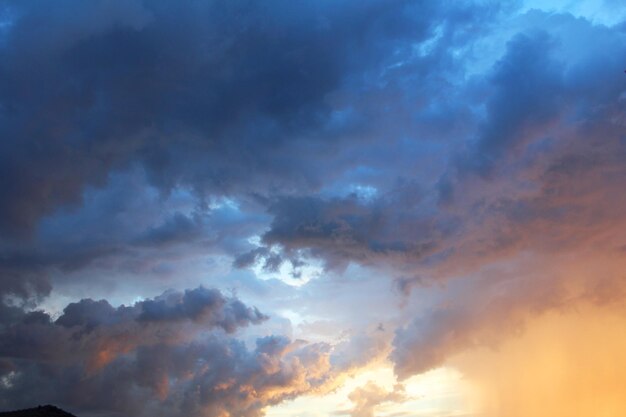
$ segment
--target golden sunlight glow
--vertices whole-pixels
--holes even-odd
[[[483,411],[479,416],[490,417],[622,417],[626,415],[626,385],[624,381],[626,370],[626,318],[622,312],[605,308],[587,306],[576,310],[548,314],[537,318],[529,323],[523,335],[516,339],[507,341],[496,350],[483,350],[465,353],[454,361],[475,384],[475,397]]]
[[[464,416],[472,412],[468,395],[470,390],[466,382],[458,371],[448,367],[441,367],[421,375],[415,376],[403,382],[404,390],[402,400],[382,402],[376,406],[374,416],[414,416],[443,417]],[[354,409],[355,405],[350,398],[350,394],[363,387],[372,384],[389,393],[393,392],[397,382],[390,364],[386,363],[364,371],[349,379],[335,392],[321,396],[307,396],[266,409],[266,417],[326,417],[330,415],[347,416],[356,416]]]

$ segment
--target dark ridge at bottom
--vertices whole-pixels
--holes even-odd
[[[0,417],[77,417],[72,414],[52,405],[45,405],[27,409],[12,411],[4,412],[0,412]]]

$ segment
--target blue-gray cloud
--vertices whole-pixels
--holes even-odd
[[[441,10],[428,3],[370,1],[363,4],[318,2],[309,4],[278,1],[265,4],[242,2],[197,2],[180,6],[167,2],[114,2],[107,6],[69,1],[56,4],[53,11],[44,1],[7,2],[14,18],[0,52],[3,61],[1,93],[3,125],[2,204],[1,226],[5,233],[20,233],[32,228],[40,217],[57,206],[78,202],[85,184],[101,185],[110,170],[123,168],[134,162],[142,163],[154,184],[167,189],[183,182],[202,192],[227,192],[239,187],[250,190],[261,181],[288,188],[317,182],[318,173],[302,171],[301,161],[292,161],[290,149],[297,148],[305,138],[311,138],[322,149],[331,145],[315,133],[328,124],[332,114],[327,95],[347,83],[362,87],[369,71],[380,72],[397,54],[429,36],[433,20]]]
[[[238,329],[265,321],[269,317],[235,299],[223,296],[219,291],[200,287],[183,293],[172,292],[128,306],[113,307],[105,300],[86,299],[68,305],[56,320],[41,311],[25,311],[17,307],[2,306],[0,328],[0,376],[3,382],[0,392],[0,407],[5,408],[22,408],[35,401],[52,402],[82,415],[186,416],[191,415],[218,416],[226,415],[261,416],[265,407],[306,393],[327,391],[335,387],[338,376],[362,366],[381,349],[362,339],[357,347],[349,343],[334,347],[325,343],[310,343],[275,335],[258,338],[253,349],[231,334]]]
[[[409,133],[411,118],[402,107],[429,95],[440,81],[431,71],[453,72],[458,68],[449,60],[443,44],[459,44],[457,34],[477,26],[475,20],[492,12],[487,8],[466,4],[450,7],[427,2],[391,1],[297,3],[282,1],[259,4],[244,2],[196,2],[179,6],[165,1],[98,2],[88,3],[66,0],[53,6],[36,0],[2,3],[8,22],[0,48],[0,217],[3,294],[23,298],[44,296],[50,292],[49,271],[85,268],[95,259],[132,258],[127,264],[150,264],[140,247],[195,241],[204,247],[223,247],[228,252],[244,252],[246,237],[259,232],[257,213],[264,213],[260,205],[277,195],[315,192],[366,164],[387,165],[377,159],[376,139],[396,140]],[[207,204],[222,195],[248,201],[238,234],[248,223],[258,228],[240,235],[217,232],[217,240],[202,215],[171,212],[155,216],[141,209],[143,191],[133,190],[132,178],[138,172],[164,199],[181,187],[191,193],[196,209],[206,214]],[[430,56],[415,56],[415,47],[434,36],[440,26],[445,38]],[[377,107],[382,100],[397,110],[398,122],[373,123],[386,118]],[[118,189],[92,207],[88,201],[97,190]],[[367,144],[376,148],[363,151],[355,162],[353,150]],[[375,181],[395,181],[396,173],[386,173]],[[72,230],[72,238],[62,237],[62,231]],[[413,145],[403,144],[409,156]],[[394,123],[396,132],[384,128]],[[154,204],[153,197],[142,204]]]

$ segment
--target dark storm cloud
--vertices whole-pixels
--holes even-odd
[[[614,186],[608,171],[622,177],[624,168],[618,161],[624,152],[622,107],[624,83],[619,60],[599,53],[575,53],[573,44],[586,37],[608,48],[621,48],[618,41],[624,34],[564,15],[554,15],[537,27],[532,26],[508,40],[503,56],[494,63],[486,78],[467,84],[466,89],[479,89],[486,98],[483,108],[483,116],[475,131],[466,132],[467,139],[459,151],[451,152],[448,170],[433,185],[414,188],[394,189],[366,201],[358,198],[326,199],[317,197],[287,198],[270,205],[269,212],[275,218],[263,241],[270,246],[283,247],[286,252],[297,250],[325,260],[331,265],[353,261],[362,264],[392,265],[402,271],[456,263],[463,259],[476,266],[490,257],[535,245],[546,236],[531,239],[524,229],[531,223],[546,222],[546,226],[564,233],[567,215],[585,213],[590,200],[582,197],[583,193],[589,196],[601,190],[610,193]],[[572,182],[572,178],[553,176],[552,171],[562,164],[586,171],[597,181],[595,187]],[[401,282],[426,282],[418,274],[401,277]],[[547,19],[541,12],[530,12],[529,19]],[[591,222],[603,220],[597,217],[585,221]],[[510,194],[502,195],[503,188]]]
[[[247,307],[238,299],[225,297],[217,290],[200,287],[183,293],[172,291],[155,298],[137,302],[130,306],[113,307],[105,300],[86,299],[67,305],[60,316],[54,321],[45,313],[37,311],[27,313],[17,307],[3,306],[2,313],[4,325],[2,330],[3,336],[0,345],[0,356],[10,358],[47,358],[54,361],[65,362],[82,360],[87,368],[96,369],[105,365],[118,355],[134,350],[138,346],[177,341],[192,337],[200,329],[221,329],[227,333],[233,333],[239,328],[263,322],[269,318],[254,308]]]
[[[495,91],[486,105],[487,119],[479,134],[478,142],[473,153],[467,157],[465,163],[472,165],[466,168],[473,169],[486,176],[491,169],[492,165],[496,164],[501,155],[524,139],[528,140],[528,131],[532,133],[533,129],[540,129],[552,120],[559,110],[563,110],[562,83],[562,64],[557,63],[549,52],[556,41],[547,33],[542,31],[537,33],[519,34],[509,41],[506,54],[495,66],[489,85]]]
[[[251,309],[247,307],[237,299],[225,299],[218,290],[211,290],[200,287],[194,290],[186,290],[183,295],[179,293],[165,294],[158,298],[134,304],[140,306],[141,312],[137,319],[141,321],[153,322],[185,320],[185,319],[220,327],[229,332],[234,332],[236,328],[249,323],[257,324],[268,318],[255,308]]]
[[[93,276],[96,269],[106,269],[111,276],[120,271],[131,271],[136,274],[166,275],[170,273],[163,265],[181,263],[200,254],[240,253],[250,245],[244,240],[255,233],[267,216],[262,214],[240,212],[236,207],[225,204],[208,208],[202,207],[187,192],[177,192],[164,197],[147,184],[143,173],[125,173],[110,176],[104,189],[87,189],[81,209],[60,210],[41,223],[36,239],[24,241],[5,240],[1,243],[0,268],[3,272],[0,277],[5,283],[0,289],[2,295],[33,301],[47,295],[55,278],[61,277],[66,282]]]
[[[22,263],[31,257],[28,255],[24,256],[9,254],[4,254],[4,258],[0,262],[0,278],[1,282],[0,295],[0,299],[8,296],[15,297],[26,302],[33,302],[39,300],[49,294],[52,288],[46,270],[37,264]]]
[[[239,328],[266,320],[267,316],[235,299],[223,296],[219,291],[200,287],[183,293],[172,292],[128,306],[113,307],[105,300],[85,299],[67,306],[60,317],[54,321],[41,311],[26,312],[17,307],[2,306],[0,330],[3,384],[0,388],[0,403],[3,408],[17,408],[38,401],[49,401],[65,405],[74,410],[147,415],[154,410],[143,408],[144,404],[165,406],[162,415],[220,415],[220,410],[230,406],[254,416],[271,398],[262,398],[246,389],[251,383],[260,391],[282,385],[288,395],[296,377],[306,372],[307,361],[315,360],[314,346],[301,349],[298,368],[294,362],[282,363],[288,341],[280,338],[260,340],[256,351],[250,352],[241,342],[221,336],[214,330],[219,328],[230,334]],[[202,385],[202,394],[198,398],[190,393]],[[214,331],[207,339],[198,340],[199,335]],[[170,386],[182,392],[167,393]],[[308,386],[292,388],[306,390]],[[247,392],[248,398],[241,397]]]
[[[498,168],[513,155],[521,155],[529,144],[545,142],[547,138],[555,142],[568,141],[566,129],[601,123],[615,111],[624,82],[617,74],[622,63],[614,55],[608,56],[588,50],[573,52],[574,43],[597,42],[608,49],[621,50],[618,39],[624,36],[603,26],[594,26],[584,19],[576,20],[567,15],[544,16],[540,11],[529,12],[529,19],[545,19],[541,25],[532,26],[508,41],[504,56],[495,63],[487,79],[489,96],[485,104],[486,118],[479,127],[475,140],[469,142],[466,153],[459,156],[454,167],[455,179],[450,179],[449,174],[441,179],[439,191],[442,203],[450,202],[456,182],[465,182],[465,177],[477,174],[484,178],[500,174]]]
[[[44,401],[54,401],[66,408],[87,415],[102,413],[109,415],[164,416],[260,416],[264,407],[320,387],[332,377],[324,363],[328,355],[328,346],[322,345],[297,346],[282,338],[260,339],[255,349],[250,350],[240,340],[211,336],[182,346],[162,345],[140,347],[133,354],[119,357],[97,373],[85,374],[81,368],[44,363],[24,363],[11,381],[12,385],[2,400],[4,405],[18,406],[30,400],[32,393]]]
[[[382,196],[369,200],[364,200],[355,195],[344,198],[327,199],[312,197],[290,197],[277,200],[270,206],[269,211],[274,217],[270,229],[263,237],[263,242],[269,245],[279,244],[288,254],[303,250],[309,251],[308,255],[324,258],[330,266],[341,266],[352,260],[370,265],[378,260],[389,258],[399,261],[403,259],[419,260],[434,250],[438,239],[445,231],[419,210],[422,197],[419,187],[412,182],[400,181],[394,188]],[[263,253],[254,252],[258,256],[263,256]]]
[[[457,28],[471,28],[481,8],[463,4],[450,8],[429,2],[391,1],[294,3],[286,0],[258,3],[205,1],[179,4],[163,1],[61,1],[53,5],[35,0],[3,2],[7,18],[0,44],[0,236],[2,295],[34,300],[51,291],[50,275],[87,269],[96,260],[110,269],[163,270],[153,252],[174,245],[196,244],[195,248],[168,255],[181,257],[202,247],[238,254],[253,249],[244,239],[260,232],[259,203],[255,202],[237,222],[208,213],[207,206],[225,193],[241,200],[251,192],[264,200],[278,194],[308,194],[339,174],[343,166],[356,167],[352,146],[390,132],[367,124],[378,118],[380,100],[399,107],[421,98],[409,94],[400,100],[394,96],[416,78],[409,67],[432,79],[426,69],[434,57],[415,58],[415,46],[432,37],[438,23],[451,38]],[[147,207],[156,203],[143,195],[147,187],[153,187],[166,199],[181,188],[190,191],[195,203],[194,213],[172,211],[156,214]],[[265,257],[268,270],[276,270],[282,260],[281,256]],[[134,184],[137,171],[144,177],[145,184]],[[428,83],[415,95],[430,95]],[[357,159],[374,160],[365,149]],[[396,178],[395,172],[377,179]]]
[[[173,291],[167,292],[160,296],[153,299],[137,302],[131,307],[124,307],[114,308],[105,300],[96,301],[89,299],[84,299],[77,303],[71,303],[64,310],[62,315],[55,322],[65,327],[84,326],[91,328],[103,324],[112,324],[132,320],[151,322],[184,321],[189,320],[211,326],[220,327],[228,332],[233,332],[238,327],[251,323],[256,324],[268,318],[256,309],[248,308],[238,300],[226,298],[217,290],[201,287],[181,293]]]
[[[140,244],[157,245],[169,244],[174,242],[178,242],[194,238],[196,234],[200,233],[202,225],[199,219],[193,219],[180,213],[177,213],[162,224],[152,228],[139,238]]]
[[[68,0],[51,5],[41,1],[7,2],[13,20],[0,50],[0,95],[2,126],[0,225],[5,233],[20,234],[32,228],[40,217],[60,205],[79,203],[86,184],[102,185],[109,170],[124,168],[134,161],[143,164],[154,184],[167,189],[183,182],[202,192],[225,192],[236,188],[253,189],[253,182],[269,182],[279,187],[315,182],[316,173],[304,170],[282,152],[327,123],[331,110],[325,96],[349,80],[357,87],[367,70],[380,71],[393,54],[427,37],[433,16],[438,12],[432,5],[401,1],[334,4],[330,2],[298,3],[279,1],[267,3],[231,2],[194,2],[176,5],[170,2],[81,2]],[[294,174],[287,180],[284,173]]]
[[[69,304],[55,321],[41,311],[28,312],[16,307],[3,307],[0,325],[0,377],[0,407],[5,408],[21,408],[36,402],[53,402],[80,414],[186,416],[260,416],[265,407],[305,393],[324,392],[335,387],[338,376],[364,365],[380,348],[362,340],[333,347],[324,343],[311,344],[304,341],[292,341],[282,336],[268,336],[257,339],[255,348],[250,349],[242,341],[227,335],[240,328],[265,321],[267,317],[234,298],[227,298],[217,291],[200,287],[183,293],[169,292],[153,299],[138,302],[130,306],[113,307],[105,300],[96,301],[88,299]]]

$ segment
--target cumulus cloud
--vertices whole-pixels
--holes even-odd
[[[142,345],[127,354],[118,356],[97,372],[86,373],[77,363],[65,366],[53,363],[29,361],[18,365],[8,387],[3,387],[3,407],[17,407],[33,401],[53,401],[70,409],[87,413],[100,412],[136,415],[155,415],[258,416],[264,407],[312,390],[324,384],[330,377],[327,362],[327,346],[295,346],[285,339],[260,340],[255,349],[250,350],[240,341],[212,335],[203,339],[180,345],[166,344]]]
[[[408,399],[402,386],[398,384],[394,387],[392,391],[388,391],[371,381],[366,384],[352,391],[348,396],[350,400],[354,405],[353,409],[349,411],[351,417],[375,417],[376,406],[389,402],[402,402]]]
[[[13,314],[5,314],[8,320],[4,327],[0,349],[2,357],[17,358],[46,359],[55,362],[67,363],[81,360],[86,368],[97,370],[122,354],[131,352],[141,346],[175,342],[179,340],[189,340],[202,330],[221,329],[227,333],[233,333],[237,328],[261,322],[269,318],[254,308],[246,307],[239,299],[225,297],[218,291],[200,287],[183,293],[167,292],[156,298],[138,302],[130,306],[113,307],[105,300],[84,299],[68,305],[54,322],[49,315],[40,311],[22,312],[16,307],[4,307]]]
[[[268,317],[234,298],[225,297],[218,291],[200,287],[183,293],[172,292],[128,306],[113,307],[105,300],[96,301],[88,299],[69,304],[55,321],[41,311],[26,312],[18,307],[3,307],[0,348],[2,381],[0,388],[0,403],[3,408],[19,408],[35,402],[54,402],[76,412],[145,415],[259,416],[265,407],[305,393],[324,392],[335,387],[341,376],[365,365],[374,356],[362,350],[363,341],[333,347],[325,343],[310,343],[300,340],[292,341],[283,336],[268,336],[257,339],[255,348],[249,349],[243,341],[227,335],[250,324],[259,324]]]

